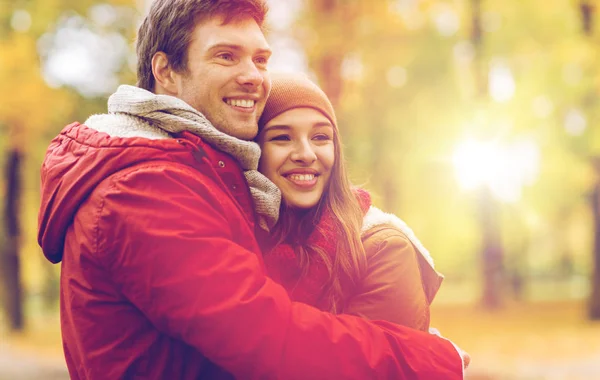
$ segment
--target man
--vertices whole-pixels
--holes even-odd
[[[257,122],[271,87],[266,65],[271,51],[260,29],[267,9],[262,0],[156,0],[141,27],[137,41],[139,87],[123,86],[109,98],[108,114],[91,116],[84,125],[73,122],[52,141],[42,168],[42,203],[39,220],[39,241],[48,260],[61,263],[61,322],[66,360],[72,379],[195,379],[200,378],[285,379],[462,379],[462,359],[450,342],[438,337],[384,322],[371,322],[352,316],[333,316],[302,304],[292,303],[283,288],[267,277],[254,235],[255,223],[267,228],[276,222],[279,196],[277,189],[256,171],[260,151],[249,141],[257,133]]]

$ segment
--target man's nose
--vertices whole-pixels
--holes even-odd
[[[252,59],[243,62],[240,73],[238,74],[237,79],[238,84],[244,87],[250,87],[255,88],[259,86],[263,83],[264,79],[263,73],[256,65]]]
[[[297,143],[294,150],[291,155],[292,161],[297,162],[303,163],[310,164],[316,161],[317,157],[309,141],[303,141]]]

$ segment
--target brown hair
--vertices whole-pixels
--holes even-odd
[[[334,110],[324,92],[304,75],[276,74],[272,76],[272,90],[258,127],[263,128],[271,119],[284,112],[293,108],[308,107],[318,110],[332,122],[334,129],[334,162],[329,181],[321,198],[316,206],[302,214],[291,210],[283,202],[278,223],[273,230],[271,244],[290,244],[297,256],[302,273],[306,273],[315,254],[324,262],[329,274],[329,280],[320,296],[333,314],[343,312],[344,294],[348,293],[342,289],[342,281],[349,281],[350,286],[356,285],[366,270],[366,257],[360,236],[363,222],[363,212],[348,176]],[[329,254],[320,247],[309,245],[307,241],[324,212],[330,213],[333,217],[336,229],[340,235],[336,237],[338,243],[334,255]],[[325,236],[332,231],[322,231]]]
[[[266,14],[268,10],[265,0],[154,0],[148,14],[145,18],[139,29],[136,43],[138,87],[154,92],[155,79],[152,72],[152,59],[157,52],[164,52],[167,56],[169,63],[176,72],[187,72],[187,54],[193,31],[197,23],[216,16],[222,16],[224,24],[240,19],[252,17],[262,29]]]
[[[319,299],[324,300],[330,312],[341,313],[344,307],[343,302],[348,290],[342,289],[342,281],[347,280],[350,286],[355,286],[366,270],[366,257],[360,236],[361,227],[363,222],[363,212],[352,189],[352,185],[348,179],[340,143],[339,135],[336,130],[334,134],[335,154],[335,160],[328,185],[318,205],[300,217],[298,213],[287,210],[287,206],[283,203],[279,221],[272,234],[276,244],[290,243],[296,254],[302,273],[306,274],[315,254],[321,259],[327,268],[329,275],[329,279]],[[329,212],[334,216],[336,227],[340,234],[336,238],[338,242],[334,256],[329,254],[320,247],[307,244],[308,237],[313,231],[323,212]],[[322,231],[325,236],[331,231]]]

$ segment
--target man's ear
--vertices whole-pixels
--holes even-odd
[[[167,55],[163,52],[156,52],[152,59],[152,70],[155,80],[155,93],[160,94],[166,94],[175,96],[178,94],[177,77],[177,73],[175,73],[169,63]]]

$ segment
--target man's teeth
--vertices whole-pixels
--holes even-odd
[[[311,181],[314,179],[315,175],[313,174],[292,174],[288,176],[291,180],[298,181]]]
[[[254,100],[236,99],[227,99],[227,104],[238,107],[247,108],[251,108],[254,106],[255,102]]]

